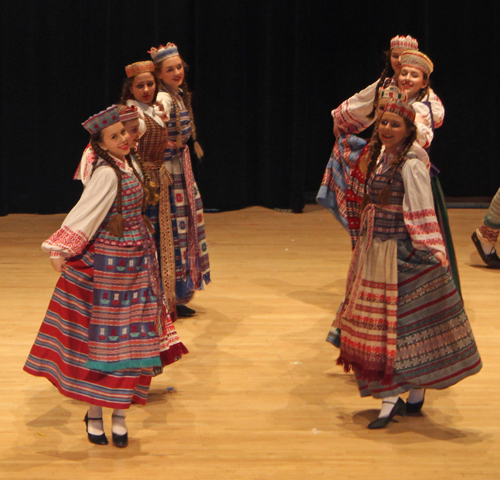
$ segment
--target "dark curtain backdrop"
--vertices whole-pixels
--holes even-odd
[[[383,67],[381,55],[395,34],[412,34],[435,63],[432,85],[446,107],[445,125],[436,132],[431,157],[441,170],[441,181],[447,196],[491,196],[500,185],[496,143],[500,129],[498,80],[499,70],[500,3],[470,1],[452,2],[430,1],[243,0],[57,1],[34,0],[5,3],[1,14],[2,42],[0,213],[52,213],[68,211],[80,197],[81,185],[71,179],[88,139],[80,123],[118,100],[126,64],[149,59],[147,49],[173,40],[190,66],[188,78],[194,94],[194,107],[199,139],[206,153],[203,163],[192,160],[206,208],[228,210],[255,205],[299,211],[318,189],[333,143],[331,110],[342,101],[377,79]]]

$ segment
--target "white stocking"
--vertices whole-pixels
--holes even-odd
[[[104,432],[103,428],[102,411],[102,406],[89,405],[88,416],[89,419],[88,424],[88,433],[94,435],[102,435]],[[100,419],[98,420],[90,420],[92,419]]]
[[[123,435],[127,433],[127,429],[125,421],[125,418],[127,410],[125,409],[114,409],[112,416],[112,432],[118,435]]]

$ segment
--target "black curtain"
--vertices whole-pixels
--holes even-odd
[[[189,65],[188,80],[194,93],[194,108],[199,140],[207,154],[201,164],[193,159],[194,168],[206,208],[225,210],[257,205],[301,211],[305,201],[314,198],[333,144],[331,110],[346,98],[376,80],[382,69],[382,51],[388,47],[390,38],[397,34],[414,35],[436,66],[431,83],[446,107],[445,125],[436,131],[431,157],[442,172],[440,178],[447,196],[491,196],[500,185],[495,144],[500,126],[497,91],[500,8],[498,2],[398,1],[267,0],[163,1],[98,0],[82,1],[35,0],[9,3],[2,7],[2,118],[0,174],[0,214],[68,212],[80,196],[81,185],[71,179],[88,139],[80,123],[119,99],[125,64],[148,59],[147,49],[173,40]]]

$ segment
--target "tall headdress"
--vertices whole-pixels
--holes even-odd
[[[152,61],[143,61],[141,62],[137,62],[126,66],[125,69],[127,77],[129,78],[142,73],[150,72],[154,72],[154,65]]]
[[[423,53],[419,51],[415,50],[407,50],[402,53],[401,58],[401,63],[402,67],[407,66],[418,68],[429,76],[433,71],[434,66],[431,60]]]
[[[167,43],[167,46],[161,45],[157,48],[152,47],[150,51],[147,52],[150,54],[155,65],[163,61],[168,58],[179,55],[177,47],[174,43]]]
[[[414,38],[408,35],[407,37],[401,36],[396,36],[391,39],[390,44],[390,49],[397,48],[401,48],[414,50],[418,50],[418,41]]]
[[[105,128],[114,124],[120,121],[120,116],[118,107],[116,105],[112,105],[105,110],[98,113],[92,116],[82,124],[85,129],[91,134],[97,133]]]
[[[413,107],[404,102],[397,100],[392,100],[385,106],[384,113],[389,112],[394,113],[408,120],[412,123],[414,123],[416,114]]]
[[[379,90],[379,100],[384,99],[392,100],[407,103],[407,92],[403,90],[400,90],[397,86],[393,85],[388,85],[388,86]]]

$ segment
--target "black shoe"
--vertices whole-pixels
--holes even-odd
[[[112,435],[113,445],[119,448],[124,448],[128,446],[128,433],[122,434],[124,435],[119,435],[113,432]],[[124,418],[124,417],[117,415],[112,414],[112,417],[117,417]]]
[[[422,398],[422,401],[414,403],[409,403],[409,401],[406,402],[406,413],[408,414],[412,414],[420,412],[423,406],[425,400],[425,396],[423,400]]]
[[[490,254],[486,254],[483,249],[480,241],[478,237],[476,232],[474,232],[471,237],[472,240],[480,256],[483,261],[489,268],[500,269],[500,259],[497,254],[494,248]]]
[[[393,418],[395,415],[399,415],[404,416],[406,411],[406,406],[404,401],[400,398],[398,398],[397,402],[392,405],[394,405],[389,415],[390,416],[378,418],[370,423],[368,426],[369,429],[378,429],[385,428]],[[393,403],[391,402],[383,402],[381,403]]]
[[[177,316],[182,318],[195,316],[196,312],[196,311],[182,304],[177,304],[176,307]]]
[[[122,434],[124,435],[120,435],[113,433],[112,432],[113,445],[119,448],[124,448],[128,446],[128,433]]]
[[[107,437],[104,433],[100,435],[96,435],[88,433],[88,421],[91,420],[101,420],[102,422],[102,417],[100,418],[89,418],[88,415],[88,411],[85,416],[84,421],[86,425],[86,431],[88,436],[88,440],[92,443],[98,445],[107,445],[108,443]]]

